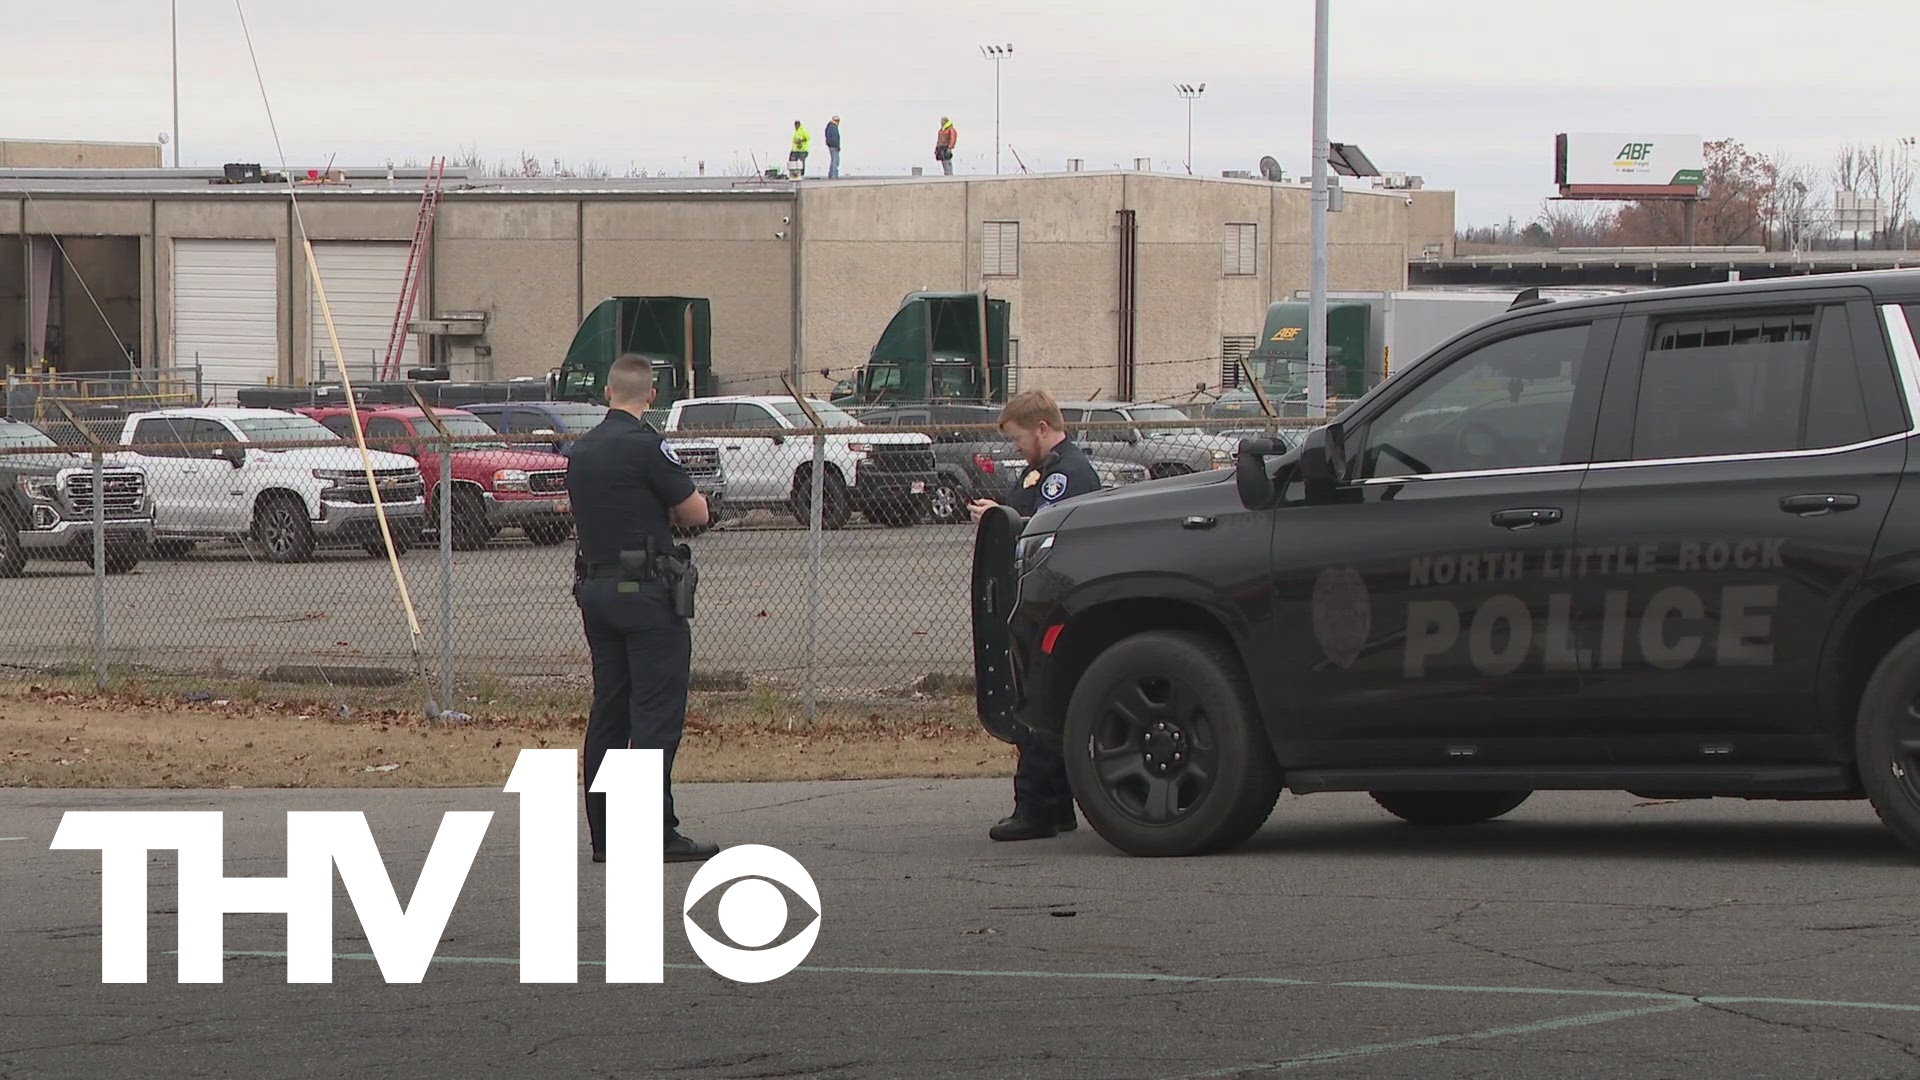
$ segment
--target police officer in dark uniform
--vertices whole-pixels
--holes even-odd
[[[683,731],[690,679],[691,640],[689,623],[674,610],[675,567],[686,569],[688,561],[674,562],[673,526],[696,527],[708,524],[708,505],[670,447],[642,417],[655,397],[652,366],[644,357],[624,355],[611,364],[606,381],[607,417],[578,440],[568,460],[567,482],[577,534],[575,594],[592,660],[593,701],[585,738],[586,806],[595,863],[605,861],[606,796],[590,790],[607,750],[626,747],[664,750],[665,860],[698,861],[718,853],[719,847],[680,835],[671,788],[672,765]]]
[[[1101,488],[1099,478],[1084,450],[1068,436],[1058,403],[1043,390],[1018,393],[1005,404],[998,425],[1029,463],[1002,502],[1024,517],[1030,517],[1042,508]],[[1077,827],[1072,795],[1060,750],[1035,742],[1022,742],[1018,748],[1014,812],[989,830],[991,839],[1007,841],[1049,838]],[[969,507],[975,521],[994,504],[991,500],[977,500]]]

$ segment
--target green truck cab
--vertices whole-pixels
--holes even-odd
[[[1243,361],[1249,377],[1258,381],[1277,412],[1283,416],[1305,416],[1308,396],[1309,303],[1283,300],[1269,305],[1260,340]],[[1327,364],[1326,393],[1330,402],[1355,400],[1379,381],[1377,373],[1366,370],[1371,311],[1365,303],[1329,304],[1327,311]],[[1213,417],[1259,417],[1263,411],[1252,389],[1243,385],[1224,393],[1208,412]]]
[[[606,374],[614,360],[627,352],[646,356],[652,363],[657,391],[656,407],[664,409],[685,398],[711,396],[715,391],[711,362],[711,309],[707,298],[622,296],[605,298],[580,324],[561,366],[550,374],[550,396],[557,400],[602,402]]]
[[[832,402],[841,406],[879,406],[931,402],[1004,402],[1010,348],[1010,303],[979,293],[914,292],[907,296],[871,351],[867,364],[834,387]]]

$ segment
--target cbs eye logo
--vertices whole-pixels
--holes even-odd
[[[788,974],[804,962],[818,938],[821,922],[821,898],[812,877],[796,859],[777,849],[762,845],[744,845],[727,849],[703,863],[687,887],[683,903],[683,923],[689,943],[704,964],[718,974],[738,982],[767,982]],[[695,912],[711,893],[716,898],[713,907],[721,938],[708,933],[695,921]],[[790,899],[797,899],[812,920],[791,937],[780,941],[794,915]]]

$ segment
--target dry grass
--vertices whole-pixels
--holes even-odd
[[[111,695],[52,677],[28,683],[0,684],[0,786],[148,788],[500,786],[521,748],[578,748],[584,731],[585,693],[575,689],[473,685],[457,704],[470,721],[428,723],[419,687],[325,692],[225,681],[217,698],[188,679],[126,681]],[[997,777],[1011,774],[1012,750],[977,727],[970,699],[947,697],[881,702],[822,702],[817,720],[808,726],[796,701],[762,688],[746,693],[695,694],[674,776],[681,781],[758,781],[910,777]]]

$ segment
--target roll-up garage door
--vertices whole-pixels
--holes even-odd
[[[176,367],[200,366],[208,397],[230,401],[235,387],[276,381],[279,374],[279,321],[275,242],[270,240],[224,240],[180,239],[173,240],[172,301],[173,356]]]
[[[355,381],[374,377],[386,354],[411,247],[405,243],[329,241],[314,243],[314,251],[342,354]],[[315,381],[332,381],[338,376],[317,290],[309,289],[310,329],[308,354],[311,376]],[[411,361],[403,354],[402,371]]]

